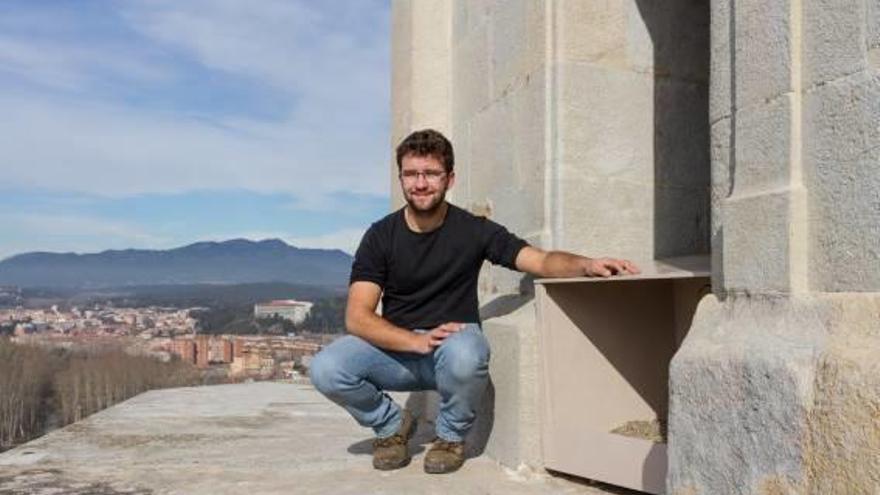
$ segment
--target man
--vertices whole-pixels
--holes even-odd
[[[602,276],[640,272],[630,261],[605,258],[593,259],[560,251],[546,252],[531,246],[496,223],[474,215],[445,201],[445,193],[455,184],[453,147],[441,133],[430,129],[411,133],[396,149],[399,178],[407,205],[372,225],[365,234],[356,253],[351,274],[346,319],[349,335],[339,338],[314,357],[310,370],[312,382],[319,391],[348,411],[360,425],[373,428],[375,434],[373,464],[377,470],[399,469],[410,462],[406,444],[416,425],[410,411],[402,410],[384,391],[437,390],[442,398],[436,423],[436,439],[424,459],[425,472],[444,473],[458,469],[464,461],[464,438],[475,420],[475,410],[488,382],[489,346],[481,331],[477,294],[477,277],[484,260],[543,277]],[[381,297],[383,316],[375,314]]]

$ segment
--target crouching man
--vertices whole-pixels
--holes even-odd
[[[312,383],[324,395],[347,410],[359,424],[375,431],[373,466],[379,470],[400,469],[411,461],[406,445],[415,428],[415,417],[395,403],[384,391],[438,390],[441,400],[436,426],[436,438],[424,459],[424,470],[429,473],[448,473],[456,470],[464,463],[464,440],[475,419],[475,411],[488,384],[489,345],[481,330],[477,293],[478,274],[484,260],[541,277],[604,276],[640,272],[630,261],[605,258],[594,259],[559,251],[546,252],[531,246],[495,222],[474,215],[445,201],[445,194],[455,183],[453,146],[443,135],[431,129],[414,132],[402,141],[396,151],[399,179],[407,205],[373,224],[364,235],[354,258],[345,320],[349,335],[339,338],[313,358],[310,370]],[[375,312],[381,297],[382,317]]]

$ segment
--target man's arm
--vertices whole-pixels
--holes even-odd
[[[562,251],[553,251],[547,252],[531,246],[526,246],[520,250],[516,258],[515,263],[518,270],[532,274],[538,277],[551,278],[559,278],[585,276],[590,277],[608,277],[613,275],[632,274],[640,273],[639,268],[630,261],[611,258],[590,258]]]
[[[447,323],[439,326],[426,333],[417,333],[397,326],[375,313],[381,296],[382,289],[375,283],[364,281],[355,281],[350,286],[345,318],[346,327],[349,332],[367,341],[376,346],[390,351],[409,352],[424,354],[429,353],[447,337],[461,329],[462,325],[457,323]]]

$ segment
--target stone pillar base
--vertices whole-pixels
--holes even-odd
[[[722,301],[713,296],[706,297],[699,306],[687,338],[672,361],[670,378],[669,459],[668,491],[672,494],[799,494],[876,493],[880,484],[880,293],[819,293],[800,296],[732,294]]]

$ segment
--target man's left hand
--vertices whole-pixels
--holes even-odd
[[[639,274],[640,270],[635,264],[628,260],[624,260],[611,258],[593,258],[585,261],[583,268],[585,276],[592,277],[609,277],[613,275],[632,275]]]

